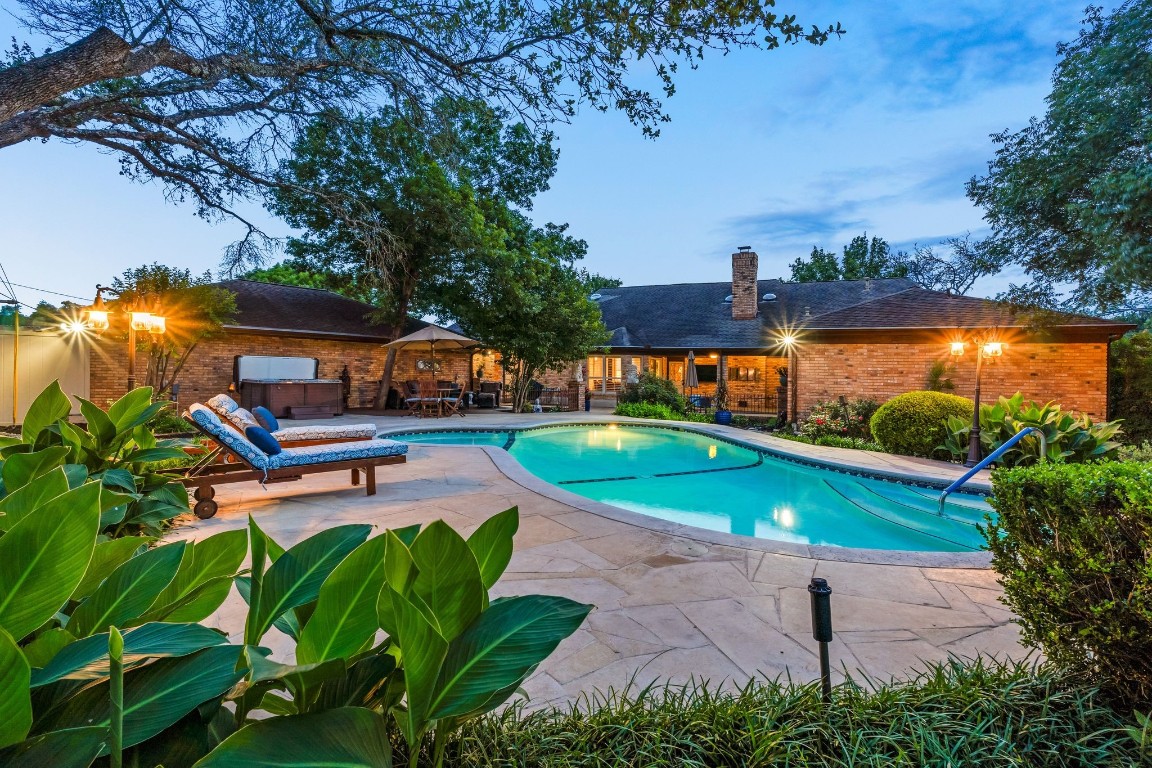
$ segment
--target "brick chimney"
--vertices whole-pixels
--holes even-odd
[[[751,250],[750,246],[741,246],[736,253],[732,253],[732,319],[737,320],[748,320],[757,318],[758,257],[756,253]]]

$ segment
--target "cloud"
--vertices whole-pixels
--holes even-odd
[[[834,233],[868,226],[868,220],[860,214],[861,202],[844,201],[818,207],[766,212],[736,217],[724,223],[725,229],[743,238],[755,240],[769,238],[776,244],[800,245],[804,243],[815,244],[827,241]]]

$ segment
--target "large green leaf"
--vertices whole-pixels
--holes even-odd
[[[147,463],[186,458],[187,454],[183,450],[176,448],[162,447],[153,448],[138,450],[132,452],[124,456],[121,460],[126,463]]]
[[[127,670],[149,659],[185,656],[203,649],[224,644],[228,638],[220,632],[198,624],[150,623],[123,632],[124,646],[122,661]],[[54,656],[46,666],[33,672],[31,679],[31,687],[39,687],[61,679],[90,680],[106,677],[108,673],[108,635],[106,631],[71,643]]]
[[[197,542],[190,542],[175,577],[156,599],[148,614],[149,618],[168,621],[201,621],[213,613],[227,597],[231,587],[231,577],[236,574],[247,552],[247,534],[243,529],[219,533]]]
[[[428,717],[435,691],[435,686],[445,660],[449,645],[417,606],[390,588],[386,588],[392,603],[397,629],[394,639],[400,647],[407,704],[407,710],[397,713],[408,744],[412,747],[418,745],[429,724]]]
[[[391,768],[392,763],[386,718],[367,709],[347,707],[317,713],[274,718],[250,724],[230,736],[208,755],[195,764],[195,768],[334,768]]]
[[[58,626],[37,632],[35,639],[23,646],[22,650],[31,667],[36,668],[45,666],[66,646],[76,641],[76,638],[64,629]]]
[[[22,741],[27,735],[32,723],[32,707],[29,689],[30,668],[25,656],[10,635],[0,629],[0,748]]]
[[[67,492],[69,488],[67,476],[63,467],[58,467],[41,475],[31,482],[13,491],[9,488],[9,493],[0,502],[0,531],[10,528],[25,516],[53,498]]]
[[[418,572],[412,587],[413,592],[420,597],[431,611],[440,635],[449,641],[460,634],[483,610],[486,594],[477,561],[466,541],[446,523],[438,520],[427,526],[416,538],[410,549]]]
[[[513,507],[489,518],[468,538],[467,543],[477,561],[485,589],[490,589],[498,580],[509,564],[513,551],[513,538],[518,529],[519,522],[518,507]]]
[[[40,626],[60,610],[82,579],[92,555],[99,523],[99,484],[91,483],[56,497],[24,518],[0,538],[0,626],[15,638],[21,638]]]
[[[78,601],[92,594],[103,581],[137,552],[152,542],[150,538],[131,536],[96,543],[91,560],[83,578],[70,597],[71,600]]]
[[[107,735],[107,727],[92,726],[50,732],[27,740],[0,751],[0,766],[10,768],[88,768],[104,748]]]
[[[106,445],[112,442],[117,436],[117,430],[116,426],[106,413],[95,404],[83,398],[77,398],[80,403],[80,410],[87,423],[87,430],[101,443]]]
[[[326,682],[342,679],[348,673],[344,658],[338,658],[310,664],[290,665],[276,662],[249,648],[247,656],[251,668],[250,683],[254,685],[261,683],[274,682],[286,686],[293,694],[297,712],[303,712],[309,701],[313,700],[321,685]]]
[[[179,569],[186,542],[177,542],[149,550],[129,560],[118,568],[77,608],[68,624],[69,631],[78,638],[111,626],[120,626],[141,616],[171,582]]]
[[[245,636],[247,644],[256,645],[276,619],[288,611],[316,599],[322,584],[332,571],[348,554],[365,541],[371,529],[370,525],[345,525],[328,529],[308,538],[284,552],[263,575],[251,609]],[[253,587],[258,586],[253,569]]]
[[[149,419],[145,416],[151,408],[153,391],[152,387],[139,387],[127,393],[110,406],[107,413],[108,417],[114,424],[118,432],[128,431]]]
[[[321,587],[315,612],[301,632],[296,651],[297,661],[303,664],[350,656],[372,638],[379,626],[376,610],[377,601],[385,580],[385,562],[389,539],[385,534],[361,544],[336,567]]]
[[[202,704],[223,696],[248,670],[238,663],[243,649],[239,646],[217,646],[184,657],[160,660],[132,671],[125,678],[123,702],[124,732],[123,745],[127,748],[156,735]],[[90,686],[38,719],[33,728],[38,733],[85,725],[97,725],[107,728],[110,722],[109,685],[106,681]]]
[[[59,381],[54,381],[39,394],[30,406],[24,417],[22,425],[22,438],[25,443],[34,443],[36,438],[43,429],[61,419],[66,419],[71,410],[71,403],[60,387]]]
[[[44,475],[61,466],[64,462],[68,454],[68,449],[62,446],[56,446],[30,453],[21,453],[10,456],[3,463],[2,476],[6,492],[11,493],[21,488],[38,476]]]
[[[543,595],[527,595],[496,600],[468,629],[450,644],[429,710],[429,719],[436,719],[474,713],[483,705],[497,706],[500,702],[491,700],[494,693],[517,685],[566,638],[578,628],[592,608],[563,597]]]

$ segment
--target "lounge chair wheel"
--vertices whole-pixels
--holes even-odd
[[[207,519],[212,517],[218,512],[218,504],[213,500],[208,498],[197,501],[194,507],[194,513],[201,519]]]
[[[197,486],[194,492],[194,498],[198,501],[208,499],[213,499],[216,493],[214,487],[208,486],[209,487]]]

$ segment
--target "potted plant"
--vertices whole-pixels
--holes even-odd
[[[715,407],[714,419],[717,424],[725,425],[730,424],[732,418],[732,414],[728,409],[728,391],[726,378],[722,377],[717,382],[717,384],[714,401]]]

